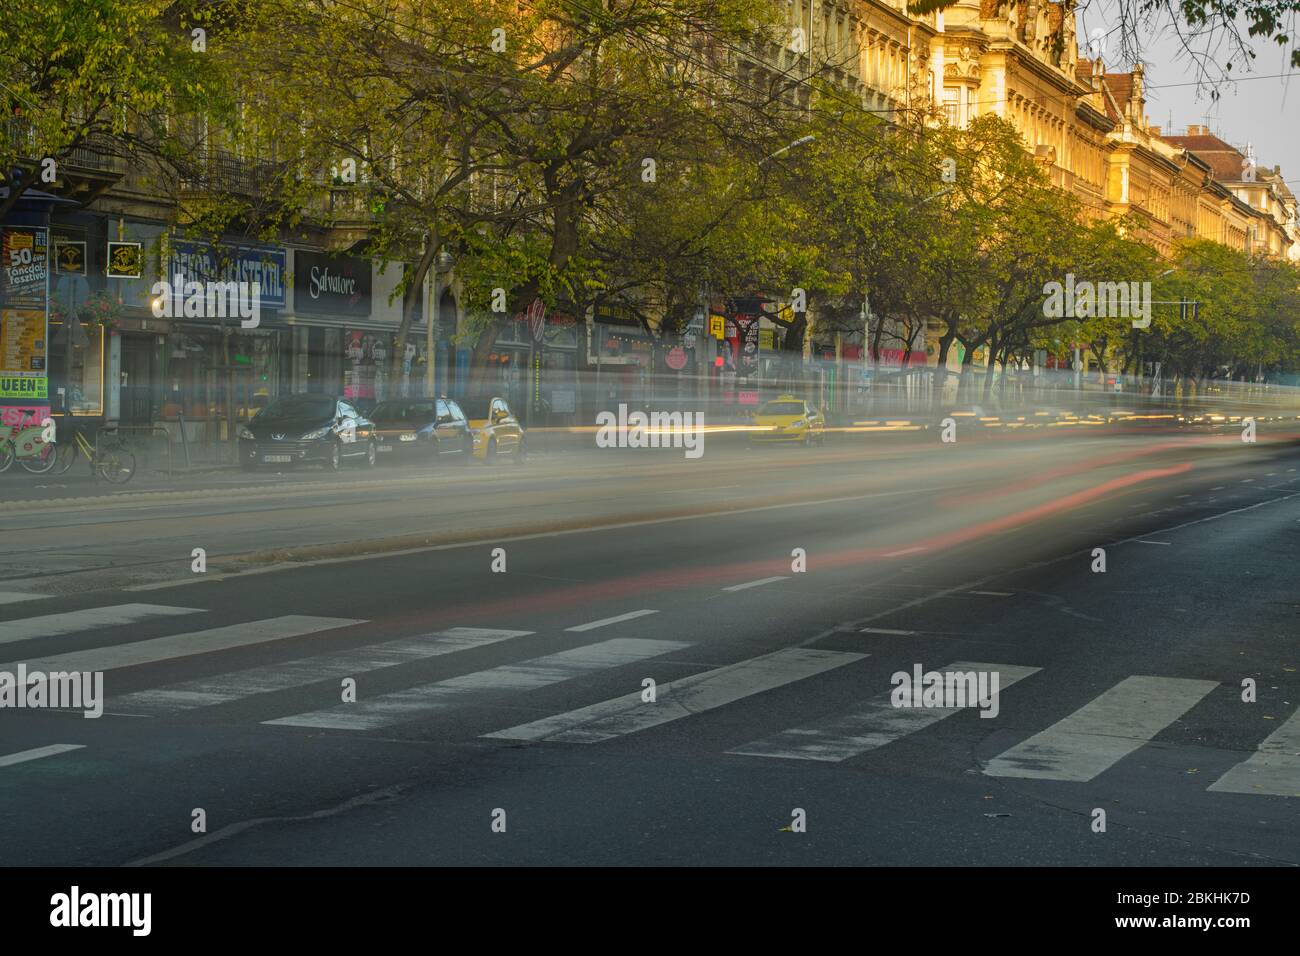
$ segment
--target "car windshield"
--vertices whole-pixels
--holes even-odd
[[[333,398],[319,395],[293,395],[278,398],[273,401],[256,416],[256,421],[263,422],[282,420],[313,419],[325,419],[332,418],[337,404]]]
[[[436,416],[435,403],[430,401],[405,402],[401,401],[387,401],[379,404],[375,407],[370,417],[376,421],[424,422],[433,420]]]
[[[804,409],[802,403],[786,401],[776,401],[765,404],[758,414],[767,415],[781,416],[788,415],[798,415],[803,414]]]

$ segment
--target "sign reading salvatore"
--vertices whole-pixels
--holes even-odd
[[[300,250],[294,252],[294,304],[296,313],[325,313],[355,316],[369,316],[371,312],[371,262],[365,258],[349,256],[332,256]]]

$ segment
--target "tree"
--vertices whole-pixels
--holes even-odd
[[[63,170],[78,149],[84,147],[140,165],[149,161],[175,162],[184,158],[168,128],[170,116],[195,111],[218,119],[231,117],[231,101],[219,64],[206,54],[206,47],[187,28],[200,4],[197,0],[34,0],[8,5],[0,22],[0,98],[7,127],[0,136],[0,181],[9,191],[0,204],[1,221],[29,188],[49,189],[63,180]],[[53,160],[54,184],[41,178]]]

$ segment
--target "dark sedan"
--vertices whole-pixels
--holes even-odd
[[[448,399],[402,399],[385,401],[378,404],[372,413],[377,435],[377,450],[382,458],[400,461],[417,460],[431,464],[448,457],[464,465],[473,454],[473,439],[464,413],[456,403]]]
[[[306,464],[319,464],[337,471],[345,459],[354,459],[373,467],[377,459],[377,442],[373,422],[359,413],[348,401],[334,396],[314,394],[297,394],[277,397],[247,424],[238,428],[240,464],[248,471],[264,465],[279,466]]]

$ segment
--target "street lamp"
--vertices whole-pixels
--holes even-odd
[[[450,271],[454,264],[454,257],[447,249],[441,249],[436,255],[432,273],[431,315],[426,324],[426,373],[425,390],[427,398],[437,398],[435,386],[436,342],[441,336],[441,322],[439,277]]]

